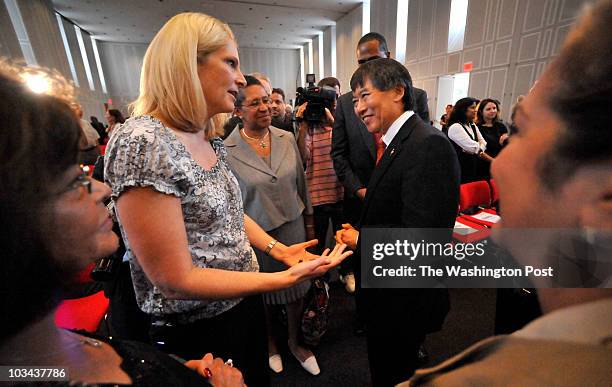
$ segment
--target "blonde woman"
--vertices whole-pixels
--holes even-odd
[[[262,299],[257,294],[286,288],[323,273],[340,263],[348,254],[342,245],[319,258],[304,251],[317,241],[287,246],[272,238],[244,213],[238,183],[226,164],[226,151],[221,140],[214,135],[219,124],[216,114],[232,111],[238,91],[246,83],[240,69],[236,43],[230,28],[219,20],[203,14],[185,13],[171,18],[152,41],[145,55],[141,76],[139,99],[134,102],[132,117],[116,130],[108,146],[105,161],[105,176],[112,189],[112,194],[132,271],[138,305],[152,317],[151,339],[165,350],[192,359],[191,354],[208,352],[231,359],[242,370],[247,385],[268,385],[266,338]],[[291,268],[277,273],[259,273],[251,245]]]

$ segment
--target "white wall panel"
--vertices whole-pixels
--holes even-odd
[[[104,42],[98,42],[98,47],[101,61],[105,74],[106,81],[109,94],[113,100],[115,107],[127,113],[127,104],[131,102],[137,98],[139,91],[139,85],[142,63],[148,45],[142,44],[127,44]]]
[[[36,58],[38,65],[58,70],[63,75],[68,79],[72,79],[67,58],[65,54],[59,28],[50,0],[31,0],[17,2],[27,33],[28,37]]]
[[[284,90],[287,99],[295,99],[296,84],[299,84],[298,80],[299,66],[299,50],[277,49],[240,48],[241,69],[246,74],[252,72],[261,72],[267,75],[271,80],[273,87],[279,87]]]
[[[433,30],[432,55],[443,54],[447,53],[448,43],[449,24],[450,14],[450,8],[451,0],[435,0],[435,8],[433,24]]]
[[[443,31],[441,18],[450,13],[450,0],[410,0],[409,7],[406,65],[413,77],[415,85],[426,84],[432,78],[461,72],[463,63],[472,62],[474,66],[471,76],[470,92],[477,98],[493,97],[502,101],[502,110],[507,120],[515,96],[527,92],[535,80],[542,72],[553,56],[558,53],[560,46],[574,22],[576,14],[587,0],[469,0],[464,46],[464,50],[449,54],[439,52],[443,46],[442,39],[446,40],[448,33],[448,25]],[[437,99],[437,89],[429,92],[430,99]],[[432,21],[430,15],[431,8],[434,16]],[[430,31],[428,24],[433,26]]]
[[[332,68],[331,64],[332,60],[331,43],[332,36],[331,35],[331,31],[332,27],[329,27],[324,30],[323,38],[324,58],[324,76],[327,77],[332,76],[331,68]]]
[[[0,1],[0,56],[16,59],[24,57],[16,34],[13,28],[11,20],[7,9],[5,5],[4,1]]]
[[[523,23],[523,32],[528,32],[542,27],[543,26],[546,8],[548,4],[548,0],[528,0],[527,7]]]
[[[342,18],[336,21],[337,35],[337,77],[342,86],[342,90],[349,91],[350,87],[349,82],[353,72],[357,69],[356,51],[357,43],[361,37],[362,17],[362,6],[359,6]]]
[[[396,52],[397,6],[397,0],[370,0],[370,31],[379,33],[383,35],[387,41],[389,51],[394,59]],[[400,0],[404,2],[408,0]]]
[[[485,14],[487,7],[487,0],[470,0],[469,2],[466,23],[464,45],[465,48],[471,47],[482,44],[485,38],[486,27],[490,24],[490,21],[483,17]]]
[[[502,0],[500,12],[500,16],[498,20],[498,27],[497,38],[502,39],[510,37],[513,34],[516,22],[516,17],[518,6],[518,0]]]

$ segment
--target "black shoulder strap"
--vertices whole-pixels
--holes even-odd
[[[477,135],[474,127],[471,123],[467,125],[469,125],[472,131],[471,135],[470,133],[466,127],[462,123],[461,125],[464,130],[473,141],[478,141]]]

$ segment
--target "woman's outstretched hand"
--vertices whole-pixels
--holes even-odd
[[[286,271],[288,274],[295,278],[296,283],[306,279],[318,277],[324,274],[332,268],[337,266],[347,257],[352,254],[352,251],[345,251],[347,245],[343,244],[336,244],[333,250],[326,249],[320,257],[312,255],[316,258],[315,259],[305,260],[296,264]]]
[[[318,244],[318,239],[313,239],[308,241],[291,245],[292,246],[282,246],[279,250],[279,255],[276,259],[284,263],[288,266],[293,266],[301,261],[307,261],[314,260],[320,257],[305,250]]]

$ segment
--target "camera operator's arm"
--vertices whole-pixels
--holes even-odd
[[[308,103],[307,102],[300,106],[299,106],[296,112],[295,117],[298,124],[297,143],[300,154],[302,158],[303,163],[305,166],[310,158],[310,151],[306,145],[306,133],[308,129],[308,125],[307,121],[303,120],[303,115],[305,110]]]

